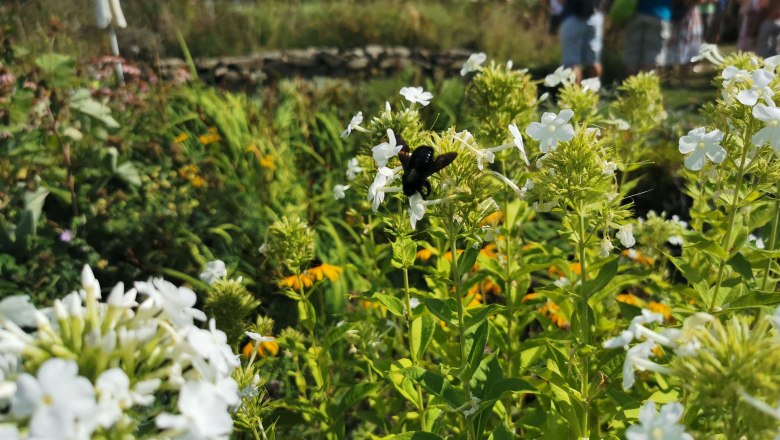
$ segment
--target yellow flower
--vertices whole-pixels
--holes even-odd
[[[492,226],[494,227],[504,220],[504,211],[497,211],[490,214],[484,218],[480,221],[479,226]]]
[[[558,328],[565,330],[569,330],[570,324],[563,315],[559,307],[552,301],[548,300],[543,306],[539,308],[539,312],[544,316],[551,320]]]
[[[522,299],[522,302],[525,302],[538,299],[540,296],[541,295],[537,292],[529,292],[531,293],[527,293]]]
[[[176,143],[180,143],[186,141],[189,137],[187,133],[182,133],[180,134],[174,138],[173,142]]]
[[[480,254],[492,259],[497,257],[496,256],[498,255],[496,243],[488,243],[485,247],[480,250]]]
[[[431,249],[425,248],[418,250],[416,254],[416,258],[422,261],[428,261],[432,256],[436,254],[436,251]]]
[[[266,155],[259,158],[259,162],[262,167],[267,169],[272,172],[276,169],[275,168],[274,157],[271,155]]]
[[[193,187],[198,188],[205,186],[205,181],[201,176],[197,175],[190,180],[190,181]]]
[[[206,145],[216,142],[220,141],[222,137],[218,134],[218,130],[214,127],[210,127],[208,133],[200,136],[198,138],[201,144]]]
[[[616,300],[620,302],[638,307],[642,307],[644,305],[644,301],[632,294],[628,293],[623,293],[625,294],[620,294],[616,296]]]
[[[291,275],[284,278],[279,284],[281,286],[287,286],[294,290],[299,290],[300,286],[297,275]],[[313,286],[313,280],[307,275],[304,273],[300,275],[300,281],[303,286],[303,288],[307,288]]]
[[[311,268],[309,268],[306,272],[309,276],[318,281],[322,280],[326,277],[332,281],[338,280],[342,271],[342,268],[333,265],[327,264],[321,264]]]
[[[548,276],[558,278],[565,276],[564,272],[559,268],[552,265],[548,270]],[[569,263],[569,270],[577,275],[581,275],[581,267],[580,263]]]
[[[261,357],[265,357],[266,355],[275,356],[278,354],[279,348],[277,341],[265,341],[267,342],[262,342],[257,345],[257,354]],[[244,344],[242,348],[241,353],[244,357],[251,357],[253,348],[255,342],[251,340]]]
[[[662,314],[664,317],[666,322],[672,321],[671,309],[668,305],[653,301],[648,304],[647,308],[652,311],[658,313]]]

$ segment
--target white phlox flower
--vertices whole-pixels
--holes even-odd
[[[727,105],[733,104],[736,96],[739,92],[737,86],[742,83],[750,81],[751,74],[746,70],[738,68],[734,66],[728,66],[723,69],[721,76],[722,78],[722,97]]]
[[[616,234],[616,236],[620,241],[624,248],[629,248],[633,247],[637,243],[633,235],[633,224],[626,224],[621,226]]]
[[[601,85],[600,79],[597,77],[590,78],[581,80],[581,85],[583,90],[590,91],[597,93],[600,91]]]
[[[774,72],[780,64],[780,55],[774,55],[764,59],[764,69],[766,69],[772,72]]]
[[[136,301],[137,291],[134,287],[128,291],[124,291],[124,282],[119,282],[111,291],[107,299],[107,304],[111,307],[128,310],[139,305]]]
[[[544,81],[544,85],[548,87],[555,87],[559,85],[564,86],[568,84],[574,83],[576,79],[574,71],[571,69],[563,66],[559,66],[553,73],[546,76]]]
[[[399,187],[391,187],[387,186],[395,179],[396,172],[401,172],[401,166],[395,169],[391,169],[386,167],[380,167],[374,180],[368,190],[367,200],[372,202],[372,210],[376,212],[383,201],[386,193],[391,192],[400,192],[403,190]]]
[[[343,138],[349,136],[353,130],[367,132],[369,131],[359,126],[363,120],[363,115],[361,110],[356,115],[352,117],[346,128],[342,132],[340,136]]]
[[[754,235],[755,234],[749,234],[747,238],[748,243],[749,242],[754,242],[757,249],[763,249],[765,248],[765,244],[762,238],[762,237]]]
[[[625,131],[630,129],[631,128],[629,123],[625,120],[624,119],[616,118],[617,119],[612,119],[606,122],[614,126],[619,131]]]
[[[693,440],[692,436],[685,432],[685,427],[677,423],[681,420],[684,411],[684,408],[682,404],[675,402],[668,403],[662,406],[660,412],[656,412],[656,405],[654,401],[649,401],[640,409],[639,416],[639,424],[631,426],[626,430],[626,440]]]
[[[476,156],[478,169],[483,170],[485,166],[485,162],[492,164],[495,159],[495,152],[509,148],[513,144],[506,144],[487,149],[481,149],[471,145],[469,141],[473,140],[473,136],[468,131],[464,130],[464,131],[455,135],[454,139],[459,141],[470,151]]]
[[[209,366],[215,370],[220,375],[225,376],[229,376],[235,368],[240,365],[237,355],[233,353],[230,347],[227,343],[227,338],[224,332],[216,328],[215,320],[213,318],[209,320],[209,330],[192,327],[187,331],[187,340],[195,352],[203,359],[207,361]],[[196,368],[207,371],[203,365],[195,362]]]
[[[125,28],[127,23],[121,8],[119,0],[95,0],[96,14],[96,23],[98,28],[104,29],[112,25],[119,28]]]
[[[409,211],[411,227],[415,229],[417,221],[422,220],[426,211],[426,207],[448,202],[451,198],[447,197],[431,200],[424,200],[422,196],[418,191],[409,197],[409,205],[410,203]]]
[[[347,165],[346,176],[349,181],[354,180],[357,175],[363,171],[363,168],[359,166],[358,158],[353,158],[348,161]]]
[[[517,126],[514,123],[509,125],[509,129],[511,134],[513,138],[513,142],[520,152],[523,159],[527,166],[531,166],[526,153],[522,136]]]
[[[75,361],[56,358],[51,358],[41,365],[35,377],[27,373],[20,374],[17,379],[17,389],[11,403],[11,415],[22,418],[31,417],[29,424],[29,438],[51,439],[89,438],[96,427],[97,420],[95,418],[96,408],[95,391],[90,381],[86,378],[78,375],[78,367]]]
[[[763,69],[758,69],[751,72],[752,85],[750,89],[741,90],[737,95],[737,100],[741,103],[748,106],[754,106],[760,98],[770,106],[776,106],[772,98],[774,92],[770,86],[771,83],[774,78],[775,74]]]
[[[427,106],[430,102],[433,96],[430,92],[426,92],[422,87],[404,87],[400,90],[400,94],[405,97],[404,98],[412,103],[418,103],[423,106]]]
[[[397,145],[396,138],[392,129],[388,129],[387,132],[388,138],[388,142],[384,142],[372,148],[373,157],[379,167],[385,167],[390,158],[394,157],[399,153],[402,148],[402,145]]]
[[[694,63],[704,60],[706,60],[716,65],[722,65],[725,58],[719,51],[718,47],[714,44],[704,43],[699,47],[699,54],[690,60]]]
[[[206,314],[194,307],[197,300],[196,294],[190,289],[186,287],[177,287],[171,283],[161,278],[154,278],[147,282],[136,282],[135,287],[138,292],[149,296],[151,303],[146,303],[150,306],[163,312],[177,328],[185,328],[193,325],[193,319],[201,321],[206,321]],[[142,309],[144,304],[138,309]]]
[[[671,235],[667,240],[669,244],[677,246],[681,246],[684,244],[684,240],[682,236],[678,234],[674,234],[676,235]]]
[[[97,393],[97,406],[96,418],[99,425],[105,428],[110,427],[120,419],[124,410],[133,406],[133,399],[130,390],[130,382],[126,373],[121,368],[113,368],[103,372],[96,381],[95,386]]]
[[[532,139],[540,142],[540,152],[545,153],[556,149],[558,142],[565,142],[573,139],[575,132],[573,126],[567,122],[573,117],[574,113],[571,109],[566,109],[557,114],[546,111],[541,118],[541,122],[531,122],[525,131]]]
[[[611,161],[605,161],[601,163],[602,167],[602,174],[609,176],[614,175],[617,169],[617,165],[615,162]]]
[[[614,248],[614,246],[609,238],[605,236],[602,240],[600,247],[599,256],[603,258],[605,258],[609,256],[611,252]]]
[[[336,184],[333,188],[333,193],[334,199],[339,200],[345,198],[346,194],[346,192],[350,187],[350,185],[346,185]]]
[[[163,429],[170,429],[178,432],[181,438],[198,439],[227,438],[233,429],[232,417],[228,411],[228,403],[221,397],[216,385],[202,381],[196,382],[187,382],[183,385],[179,394],[177,406],[180,414],[176,415],[167,413],[162,413],[156,417],[156,426]]]
[[[715,319],[712,315],[702,312],[698,312],[686,318],[683,322],[682,328],[675,328],[665,329],[660,333],[672,342],[668,346],[674,349],[675,354],[679,356],[692,356],[696,354],[701,347],[701,343],[696,336],[696,332],[709,322]]]
[[[694,171],[702,169],[708,159],[716,165],[724,161],[727,155],[727,151],[719,144],[723,139],[723,133],[718,129],[708,132],[703,126],[692,130],[686,135],[682,136],[679,141],[678,151],[683,154],[692,153],[685,158],[684,163],[687,168]]]
[[[210,285],[214,284],[217,281],[227,276],[227,271],[225,263],[221,260],[215,260],[207,263],[203,271],[200,275],[200,279]]]
[[[276,340],[274,337],[269,337],[263,336],[258,333],[254,332],[246,331],[245,334],[248,337],[252,340],[256,341],[259,345],[259,343],[268,342],[272,342]],[[343,325],[345,322],[340,320],[339,324]],[[338,328],[341,325],[337,325]]]
[[[671,370],[648,359],[654,355],[653,351],[657,344],[651,340],[647,340],[639,344],[635,345],[627,350],[625,360],[622,371],[623,376],[622,385],[624,390],[630,389],[635,382],[635,375],[634,370],[643,371],[652,371],[665,374],[669,374]]]
[[[81,280],[82,288],[79,292],[82,299],[92,298],[101,299],[102,297],[101,290],[99,282],[95,279],[94,275],[89,265],[84,265],[81,274]]]
[[[7,320],[12,322],[21,327],[36,327],[36,309],[30,302],[29,296],[23,295],[12,295],[0,300],[0,324]]]
[[[752,144],[758,147],[769,144],[776,153],[780,155],[780,108],[766,106],[761,104],[757,104],[752,108],[752,113],[755,118],[765,123],[765,126],[755,133],[751,140]]]
[[[482,52],[471,54],[460,70],[460,75],[464,76],[471,72],[477,71],[481,69],[481,65],[486,61],[487,55]]]
[[[664,318],[661,314],[653,312],[647,309],[642,309],[641,313],[633,318],[627,330],[622,331],[620,335],[604,342],[604,347],[609,349],[621,347],[628,350],[629,344],[635,339],[646,338],[658,343],[671,344],[670,339],[654,332],[646,327],[645,324],[656,323],[662,323]]]

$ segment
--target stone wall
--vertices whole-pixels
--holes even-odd
[[[434,52],[424,49],[411,49],[404,47],[387,47],[374,45],[346,50],[326,48],[316,48],[274,51],[243,56],[196,59],[195,63],[199,78],[207,83],[221,85],[231,89],[248,89],[260,83],[274,82],[282,78],[298,76],[308,78],[317,76],[336,77],[367,78],[392,74],[409,67],[418,68],[423,74],[438,77],[456,75],[471,52],[464,50],[452,50],[444,52]],[[173,79],[188,71],[186,64],[182,59],[165,59],[160,62],[161,73],[165,79]]]

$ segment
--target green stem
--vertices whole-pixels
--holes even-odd
[[[512,294],[513,293],[511,275],[511,261],[510,257],[511,245],[511,234],[507,233],[505,236],[505,278],[504,282],[505,292],[504,292],[507,304],[507,352],[508,356],[507,367],[507,375],[512,378],[513,370],[513,365],[514,353],[512,349],[514,340],[513,333],[513,329],[515,301]],[[511,394],[507,396],[505,406],[505,420],[508,426],[512,426],[512,397]],[[505,212],[505,220],[506,218],[506,210]]]
[[[407,331],[410,333],[408,338],[410,354],[412,358],[412,363],[414,366],[418,366],[419,362],[418,356],[413,349],[412,344],[411,330],[412,324],[412,314],[413,312],[411,302],[409,280],[407,267],[403,267],[404,288],[406,309]],[[426,411],[424,398],[421,386],[417,383],[416,388],[418,401],[417,405],[420,411],[420,416],[421,430],[426,431]]]
[[[590,333],[589,311],[588,300],[589,300],[586,283],[587,277],[587,270],[585,253],[586,239],[586,224],[583,209],[578,209],[579,224],[578,257],[580,265],[581,302],[579,319],[580,321],[582,336],[581,344],[585,347],[591,346]],[[582,375],[581,392],[584,403],[584,413],[582,423],[582,437],[589,438],[590,434],[589,430],[590,412],[589,385],[589,356],[582,356]]]
[[[466,371],[467,365],[466,341],[465,337],[464,314],[463,299],[460,292],[461,288],[461,275],[458,270],[455,226],[451,222],[448,229],[452,258],[451,262],[455,294],[457,305],[459,342],[461,362],[459,371],[462,373]],[[470,417],[465,417],[468,431],[468,440],[474,440],[475,436]],[[467,396],[471,395],[470,386],[468,380],[463,380],[463,388]]]
[[[768,250],[774,250],[778,231],[778,224],[780,221],[780,183],[778,181],[775,196],[776,197],[774,211],[769,240],[767,244],[769,248]],[[773,259],[767,259],[763,277],[761,290],[765,291],[767,286],[769,273]]]
[[[722,244],[722,248],[726,251],[727,255],[730,254],[731,241],[737,208],[737,203],[742,182],[744,178],[744,171],[748,147],[743,147],[739,168],[737,182],[735,186],[728,219],[728,226]],[[726,264],[728,257],[720,260],[716,282],[715,289],[709,311],[713,312],[717,306],[718,296]]]

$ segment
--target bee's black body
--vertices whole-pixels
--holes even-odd
[[[412,151],[405,142],[401,140],[403,146],[399,155],[404,171],[402,179],[403,192],[408,198],[418,191],[425,200],[430,195],[431,189],[430,183],[426,180],[433,174],[447,166],[457,157],[457,153],[453,152],[442,154],[435,158],[433,147],[427,146],[421,146]]]

